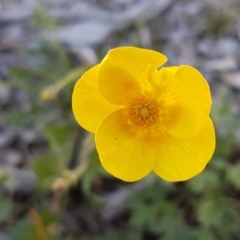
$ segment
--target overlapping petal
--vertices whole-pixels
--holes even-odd
[[[171,67],[161,69],[159,73],[159,81],[163,80],[159,86],[161,89],[161,93],[160,97],[164,103],[164,108],[165,112],[164,123],[163,123],[170,133],[174,136],[182,139],[191,137],[197,134],[204,125],[208,117],[210,111],[211,103],[211,99],[209,87],[206,81],[199,71],[192,67],[183,65],[177,68],[175,66],[172,70]]]
[[[138,180],[146,176],[152,169],[154,165],[155,159],[155,152],[151,144],[152,144],[148,135],[148,132],[142,131],[136,131],[136,129],[132,129],[128,123],[126,113],[124,109],[120,109],[107,117],[100,125],[97,130],[95,139],[96,143],[97,150],[103,167],[110,173],[116,177],[129,182]]]
[[[103,60],[100,67],[99,72],[98,78],[99,84],[99,88],[100,92],[110,103],[125,106],[130,100],[130,99],[135,97],[151,88],[147,75],[149,68],[153,69],[157,69],[167,61],[167,57],[162,54],[155,51],[151,50],[142,49],[134,47],[120,47],[109,51],[105,58]]]
[[[89,131],[94,132],[96,145],[102,166],[110,173],[116,177],[129,182],[141,179],[153,170],[158,175],[167,181],[184,181],[196,175],[202,171],[210,159],[215,148],[215,134],[213,125],[209,115],[211,103],[210,89],[205,79],[195,68],[188,66],[180,66],[158,68],[168,60],[165,56],[157,52],[133,47],[120,47],[109,51],[101,63],[87,71],[75,85],[72,100],[74,115],[79,124]],[[149,107],[150,114],[157,113],[157,121],[151,126],[141,122],[135,123],[132,113],[141,114],[145,106],[142,101],[135,101],[140,98],[153,101],[157,110],[153,113]]]
[[[97,78],[98,74],[99,64],[90,69],[84,74],[82,76],[75,85],[72,97],[72,106],[74,115],[78,123],[84,128],[89,131],[95,133],[96,129],[103,119],[111,113],[119,109],[119,107],[111,104],[105,100],[99,92],[98,87]]]
[[[155,164],[154,169],[155,173],[165,180],[170,182],[187,180],[196,175],[200,173],[205,167],[208,162],[212,156],[213,152],[215,148],[215,134],[213,124],[210,118],[208,118],[205,125],[197,135],[192,138],[185,140],[178,139],[174,138],[167,134],[163,135],[159,135],[159,141],[157,145],[156,166]]]

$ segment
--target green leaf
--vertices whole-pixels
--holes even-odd
[[[216,240],[216,239],[211,230],[208,228],[202,227],[198,227],[200,228],[193,229],[191,232],[192,239],[197,240],[205,240],[203,239],[210,240]]]
[[[141,239],[141,232],[139,231],[128,231],[124,232],[117,230],[109,230],[106,234],[106,236],[104,236],[103,240],[124,240],[122,239],[127,240],[137,240]]]
[[[240,164],[236,164],[238,165],[230,165],[226,170],[226,180],[233,185],[236,189],[240,189]]]
[[[132,216],[130,220],[130,224],[134,227],[148,229],[152,227],[156,220],[158,220],[159,216],[165,212],[165,208],[166,206],[164,201],[165,199],[165,193],[164,188],[162,184],[162,182],[158,181],[151,185],[140,191],[138,191],[133,194],[127,199],[124,206],[132,211]]]
[[[150,226],[155,223],[155,222],[159,215],[162,208],[162,206],[160,203],[159,205],[153,204],[155,205],[144,206],[146,207],[141,207],[136,211],[133,214],[130,222],[132,226],[137,227],[141,227]]]
[[[229,198],[221,197],[222,198],[213,199],[199,205],[198,212],[198,219],[203,225],[208,227],[213,226],[219,228],[219,232],[223,225],[226,230],[227,231],[231,231],[240,227],[239,220],[239,215],[238,211],[236,211],[233,201]],[[234,223],[239,223],[237,224],[232,224]]]
[[[105,232],[103,236],[85,236],[81,237],[81,240],[138,240],[142,239],[142,231],[136,231],[135,229],[125,230],[123,231],[119,229],[115,229],[111,228]]]
[[[53,179],[59,171],[60,170],[59,166],[59,162],[58,159],[51,155],[45,155],[36,158],[33,160],[32,167],[37,176],[38,180],[40,185],[45,186],[49,186]]]
[[[0,200],[0,221],[3,221],[7,219],[7,217],[8,219],[10,215],[12,210],[13,205],[10,199],[4,199],[1,195]]]
[[[51,148],[54,152],[56,156],[59,160],[59,164],[62,164],[63,167],[67,165],[69,160],[72,153],[73,143],[77,133],[76,129],[76,125],[68,121],[69,122],[60,122],[58,123],[54,122],[54,124],[50,124],[45,127],[44,132],[51,146]]]
[[[163,205],[162,209],[160,212],[161,215],[155,221],[150,227],[151,230],[156,233],[163,235],[161,239],[166,240],[176,240],[174,239],[182,240],[186,240],[190,239],[190,232],[187,226],[181,217],[181,212],[177,209],[175,204],[164,202]]]
[[[179,221],[172,221],[175,219],[172,219],[171,224],[169,221],[168,225],[164,231],[163,240],[177,240],[175,239],[182,240],[190,240],[190,236],[188,228],[183,222]]]
[[[90,157],[90,161],[86,171],[83,173],[82,178],[83,189],[87,192],[89,192],[91,188],[93,181],[101,177],[112,177],[111,175],[104,170],[100,162],[98,155],[98,154],[95,149]]]
[[[198,194],[201,193],[205,192],[209,189],[210,190],[215,187],[218,186],[219,182],[219,177],[217,173],[213,171],[209,170],[206,169],[206,170],[202,172],[202,173],[188,181],[187,183],[187,187],[193,192]]]
[[[63,144],[65,144],[72,138],[68,138],[71,136],[72,137],[74,132],[76,132],[75,126],[74,126],[68,122],[54,122],[54,124],[50,124],[45,127],[44,131],[46,136],[53,148],[59,150]]]
[[[35,238],[32,238],[34,234],[34,225],[32,221],[29,217],[23,219],[18,221],[16,225],[10,230],[10,239],[13,240],[21,240],[19,239],[30,240],[37,239],[35,235]]]
[[[229,163],[228,163],[225,158],[221,157],[213,157],[210,162],[209,165],[210,166],[215,170],[215,168],[218,172],[222,171],[226,171],[224,170],[228,167]],[[217,172],[214,174],[218,174]]]

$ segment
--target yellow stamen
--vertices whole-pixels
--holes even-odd
[[[140,97],[131,102],[131,103],[129,107],[129,115],[131,122],[139,126],[148,127],[155,125],[159,123],[159,106],[157,102],[155,100],[146,98],[147,97]]]

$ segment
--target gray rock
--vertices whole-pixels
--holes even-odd
[[[6,233],[2,231],[0,233],[0,240],[10,240],[9,235]]]
[[[197,46],[197,51],[201,54],[205,56],[213,58],[224,57],[231,55],[235,55],[240,53],[240,45],[235,39],[231,38],[224,38],[217,40],[210,38],[206,38],[201,40],[200,40]]]
[[[233,87],[240,89],[240,72],[234,72],[232,73],[228,73],[223,75],[223,80],[228,86]]]
[[[10,99],[11,95],[11,91],[10,87],[6,84],[0,81],[0,106],[1,106],[8,103]]]
[[[33,192],[36,187],[36,177],[34,173],[32,171],[24,169],[18,169],[11,167],[3,167],[2,170],[7,173],[8,178],[7,179],[9,180],[4,181],[4,184],[5,190],[11,193],[25,194],[29,194],[33,193]]]
[[[106,37],[113,29],[113,28],[110,24],[94,22],[84,22],[86,23],[81,23],[69,26],[63,28],[58,31],[58,36],[61,42],[67,45],[68,46],[72,46],[76,47],[77,46],[90,45],[97,44],[103,41]]]
[[[227,57],[223,58],[204,61],[204,66],[207,70],[211,71],[215,71],[226,72],[236,70],[238,67],[238,63],[236,59],[237,58],[231,57]]]
[[[20,1],[13,0],[9,1],[4,1],[1,3],[0,12],[0,22],[7,23],[12,22],[16,22],[28,19],[32,16],[32,13],[36,5],[36,1],[28,0],[22,0]]]
[[[96,8],[84,3],[80,4],[73,10],[73,15],[77,8],[79,10],[74,14],[76,14],[86,20],[70,26],[68,26],[58,30],[58,36],[61,42],[69,46],[74,47],[98,44],[105,40],[106,38],[113,30],[120,29],[128,25],[140,17],[144,19],[151,19],[153,18],[167,7],[171,2],[171,0],[151,0],[147,1],[139,1],[139,4],[135,4],[124,11],[118,12],[113,12],[100,9]],[[63,16],[60,10],[59,12],[52,13],[59,18],[68,19],[67,15],[66,10]]]

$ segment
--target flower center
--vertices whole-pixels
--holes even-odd
[[[142,97],[135,99],[130,105],[129,110],[129,114],[131,121],[135,124],[139,126],[148,127],[155,125],[159,123],[159,106],[157,102],[151,99],[148,99],[144,97]]]

